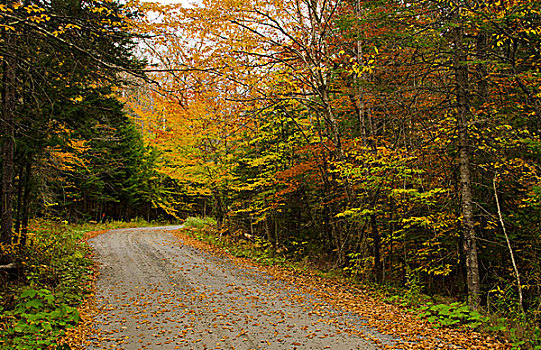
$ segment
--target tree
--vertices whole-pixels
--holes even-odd
[[[80,116],[70,115],[61,108],[75,104],[89,93],[100,91],[107,94],[107,86],[118,83],[118,72],[128,70],[136,73],[143,66],[134,57],[131,51],[134,46],[133,37],[128,28],[129,18],[134,15],[122,5],[115,2],[80,2],[64,1],[25,3],[11,3],[2,6],[0,14],[4,31],[2,50],[4,65],[2,75],[4,84],[3,103],[3,163],[2,204],[2,242],[11,242],[12,228],[14,159],[16,142],[27,138],[36,147],[22,158],[24,162],[32,162],[34,156],[39,156],[47,139],[55,131],[50,129],[62,124],[76,127]],[[40,129],[37,133],[31,132],[32,128]],[[60,124],[55,121],[67,117]],[[29,135],[38,136],[37,141]],[[12,44],[15,37],[18,45]]]
[[[11,243],[12,205],[13,188],[12,181],[13,175],[14,139],[15,107],[16,103],[15,88],[15,71],[16,57],[14,51],[14,35],[6,30],[4,36],[3,72],[2,87],[2,118],[0,128],[2,139],[2,173],[1,202],[0,209],[1,215],[0,219],[1,231],[0,243],[4,249]],[[3,255],[1,260],[10,259]]]
[[[154,75],[161,83],[152,105],[140,115],[151,115],[162,123],[151,138],[166,154],[165,171],[181,182],[192,199],[193,210],[214,197],[211,210],[227,225],[266,238],[274,249],[283,248],[295,256],[315,257],[363,278],[398,284],[413,278],[428,291],[464,296],[475,309],[500,289],[513,293],[522,285],[539,286],[539,180],[541,176],[539,131],[539,4],[529,1],[483,3],[476,1],[305,1],[208,2],[203,6],[189,9],[174,6],[144,8],[160,15],[160,23],[144,22],[142,28],[150,39],[149,52],[158,63]],[[523,287],[525,308],[536,303],[539,294]],[[529,248],[514,251],[515,245]]]

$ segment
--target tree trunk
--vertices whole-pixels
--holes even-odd
[[[383,280],[383,269],[381,255],[381,239],[378,228],[376,214],[370,215],[370,220],[373,242],[374,240],[374,269],[376,278],[376,282],[381,283]]]
[[[32,190],[31,187],[32,165],[30,159],[26,164],[25,174],[24,176],[25,180],[22,213],[22,221],[21,244],[23,245],[27,244],[26,243],[28,229],[28,225],[30,213],[30,203],[31,199],[30,195]]]
[[[488,88],[487,75],[488,77],[487,62],[488,56],[487,52],[488,50],[487,37],[486,32],[482,31],[477,35],[476,42],[476,54],[478,62],[477,65],[477,92],[478,96],[477,98],[480,109],[482,104],[486,103],[488,99]]]
[[[465,64],[467,57],[463,44],[464,35],[462,27],[458,26],[453,30],[453,39],[455,47],[455,51],[453,57],[456,83],[457,115],[459,161],[462,225],[464,240],[463,246],[466,263],[466,273],[468,292],[468,303],[471,308],[478,309],[480,302],[480,282],[475,230],[474,225],[473,199],[471,181],[470,149],[469,145],[468,122],[469,105],[468,96],[468,70]]]
[[[2,173],[0,215],[0,223],[1,227],[0,236],[0,243],[4,245],[10,245],[12,238],[13,210],[12,206],[13,198],[14,151],[15,146],[14,133],[15,109],[16,105],[15,86],[15,68],[16,63],[14,54],[15,48],[15,36],[8,30],[4,30],[4,37],[3,77],[2,82],[2,117],[0,123],[0,129],[2,140],[2,146],[1,150],[2,160]],[[10,261],[10,257],[3,250],[0,260]]]
[[[21,164],[19,167],[17,187],[17,195],[16,214],[14,231],[18,234],[20,234],[21,222],[22,213],[21,215],[22,208],[22,203],[24,184],[24,166]]]
[[[224,223],[225,213],[225,211],[223,205],[221,196],[219,190],[214,190],[213,192],[213,196],[215,201],[214,210],[214,214],[216,217],[217,222],[217,226],[218,228],[222,228]]]
[[[523,296],[522,285],[519,272],[511,244],[506,228],[501,209],[496,186],[497,172],[493,179],[493,183],[494,195],[496,203],[498,215],[504,236],[505,237],[513,268],[515,275],[517,285],[519,301],[519,308],[522,313],[524,313],[523,300]]]

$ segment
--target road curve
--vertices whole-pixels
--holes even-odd
[[[114,349],[136,350],[143,349],[331,349],[337,350],[358,349],[377,349],[376,343],[368,339],[376,339],[380,342],[387,343],[392,340],[364,326],[360,316],[339,310],[253,268],[239,266],[224,258],[219,258],[186,245],[168,232],[180,227],[169,227],[125,229],[111,231],[89,240],[101,269],[96,288],[96,302],[99,313],[95,318],[93,332],[89,337],[89,350]]]

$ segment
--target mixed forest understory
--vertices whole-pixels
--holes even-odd
[[[188,6],[136,2],[55,0],[0,4],[1,104],[1,292],[2,336],[23,344],[47,327],[43,344],[53,344],[58,330],[78,321],[75,309],[85,292],[81,285],[71,292],[68,281],[91,273],[81,229],[72,229],[73,223],[144,220],[170,222],[195,216],[216,218],[212,241],[245,241],[252,249],[249,255],[274,264],[294,263],[345,276],[397,296],[394,301],[423,308],[422,313],[441,325],[470,324],[512,339],[519,348],[541,347],[541,103],[541,3],[534,1],[328,1],[318,0],[276,1],[205,1],[202,5]],[[435,297],[431,305],[422,295]],[[52,325],[47,318],[60,320]]]

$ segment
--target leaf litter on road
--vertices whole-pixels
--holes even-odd
[[[135,273],[147,273],[142,281],[136,277],[114,276],[116,270],[106,260],[97,288],[96,302],[82,313],[84,324],[66,338],[74,349],[270,349],[376,349],[506,349],[510,346],[477,333],[450,329],[433,329],[425,322],[393,305],[377,301],[351,286],[307,272],[300,272],[278,267],[261,266],[245,258],[237,258],[209,244],[196,240],[179,230],[173,232],[178,240],[158,229],[148,231],[126,230],[111,234],[126,236],[122,248],[130,246],[139,253],[144,252],[137,244],[143,244],[153,263],[160,261],[157,268],[150,266],[148,261],[130,261],[142,265]],[[102,255],[97,257],[100,262],[107,259]],[[163,281],[156,277],[163,272]],[[124,258],[135,259],[128,254]],[[233,270],[236,275],[229,275]]]

